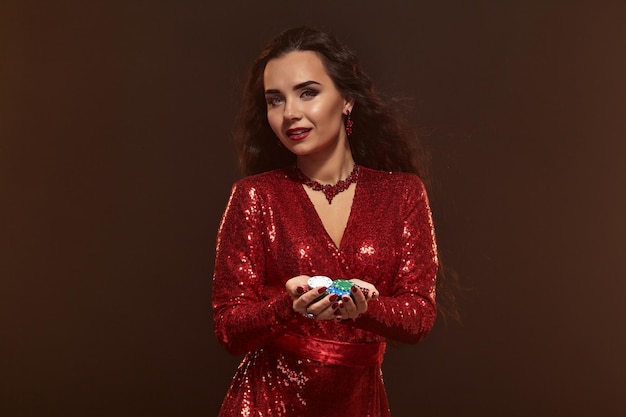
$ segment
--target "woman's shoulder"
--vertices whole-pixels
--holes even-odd
[[[371,184],[375,187],[379,187],[392,188],[396,189],[401,188],[412,190],[420,191],[424,190],[424,184],[418,175],[412,173],[389,171],[376,170],[371,168],[361,167],[361,172],[364,182]]]
[[[233,184],[233,188],[243,190],[262,189],[266,190],[279,188],[284,186],[286,182],[290,182],[289,170],[286,168],[282,168],[251,175],[240,179]]]
[[[382,171],[366,168],[362,170],[363,176],[362,188],[361,193],[369,199],[373,201],[377,201],[379,205],[394,207],[404,207],[404,210],[411,210],[418,205],[426,204],[427,208],[429,204],[429,198],[424,184],[420,177],[414,173]]]

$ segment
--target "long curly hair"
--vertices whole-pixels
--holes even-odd
[[[361,68],[354,52],[328,33],[309,27],[298,27],[284,31],[271,40],[251,65],[245,86],[240,114],[236,123],[235,136],[241,170],[246,176],[286,166],[295,163],[295,156],[285,148],[277,146],[277,139],[267,120],[267,110],[264,92],[263,75],[266,65],[270,60],[294,51],[314,51],[321,59],[325,69],[340,93],[346,98],[355,100],[351,116],[354,123],[353,132],[349,139],[354,160],[359,165],[381,170],[416,173],[426,183],[428,179],[426,154],[418,139],[398,116],[390,104],[378,94],[370,78]]]
[[[369,76],[362,70],[355,53],[330,34],[313,28],[304,26],[285,30],[270,41],[256,59],[252,62],[244,88],[242,104],[234,132],[241,172],[245,175],[251,175],[295,164],[295,155],[277,144],[277,139],[268,122],[263,76],[266,65],[270,60],[294,51],[313,51],[320,57],[326,71],[344,98],[355,100],[351,115],[354,124],[349,139],[353,158],[357,164],[374,169],[389,171],[415,173],[429,189],[430,184],[428,170],[429,160],[428,155],[417,137],[392,105],[390,100],[385,100],[376,90]],[[457,274],[440,262],[437,284],[439,310],[444,315],[459,321],[454,289],[459,287]]]

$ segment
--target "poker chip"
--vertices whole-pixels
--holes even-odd
[[[358,289],[359,288],[366,298],[367,298],[367,297],[369,293],[369,289],[362,287],[357,285]]]
[[[323,287],[330,287],[333,283],[333,282],[329,277],[325,276],[317,275],[319,276],[314,276],[308,279],[307,283],[310,289],[313,289]]]
[[[348,296],[352,297],[352,293],[351,290],[356,284],[348,280],[339,279],[333,281],[330,277],[319,275],[309,278],[307,283],[310,289],[313,289],[322,287],[326,287],[327,291],[321,296],[317,298],[314,302],[316,302],[330,294],[335,294],[340,298],[344,296]],[[356,285],[366,297],[369,295],[369,289]]]
[[[344,295],[349,297],[350,293],[349,291],[342,290],[333,286],[329,286],[331,287],[328,287],[327,292],[330,294],[335,294],[340,298],[344,296]]]
[[[332,294],[336,294],[340,297],[345,295],[352,296],[352,292],[351,291],[352,287],[356,285],[352,282],[347,280],[334,280],[329,288],[328,286],[328,292]],[[366,297],[369,293],[369,290],[357,285],[357,286]]]
[[[340,290],[349,292],[350,291],[352,286],[355,285],[353,282],[347,280],[343,280],[339,279],[332,282],[332,286]]]
[[[350,296],[350,290],[353,285],[355,285],[351,282],[346,280],[334,280],[331,286],[328,287],[328,292],[331,294],[335,294],[340,298],[344,296]]]

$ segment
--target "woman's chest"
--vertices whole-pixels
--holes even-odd
[[[382,200],[366,204],[356,198],[344,230],[340,245],[330,236],[322,221],[310,203],[306,201],[302,204],[289,206],[276,204],[264,211],[263,223],[265,227],[264,246],[267,272],[279,282],[283,282],[293,276],[302,274],[311,275],[327,275],[334,279],[358,278],[374,283],[382,280],[387,281],[396,274],[400,259],[402,231],[402,226],[398,215],[399,207],[386,201]]]

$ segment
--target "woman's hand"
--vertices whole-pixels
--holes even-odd
[[[374,300],[378,298],[379,297],[379,293],[374,285],[365,281],[359,280],[361,279],[350,279],[349,281],[354,283],[360,287],[368,290],[366,297],[367,300],[374,299]]]
[[[356,284],[351,289],[352,297],[344,295],[339,303],[339,308],[335,314],[336,320],[355,319],[367,311],[368,305],[368,300],[377,299],[379,295],[379,293],[374,285],[358,279],[350,279],[349,281]],[[363,288],[368,290],[367,296],[362,292],[360,288]]]
[[[329,296],[323,296],[327,289],[326,287],[310,289],[307,283],[310,276],[302,275],[291,278],[287,281],[285,285],[287,291],[291,296],[293,300],[293,310],[298,313],[312,319],[323,320],[335,320],[337,316],[334,314],[339,305],[337,295],[333,294]],[[314,301],[321,297],[318,301]]]
[[[310,276],[306,275],[302,275],[293,277],[285,283],[285,287],[287,291],[291,296],[294,301],[304,293],[310,289],[307,283]]]
[[[297,313],[301,314],[309,318],[321,320],[334,320],[355,319],[367,311],[368,301],[374,299],[378,299],[379,293],[375,286],[359,279],[351,279],[350,281],[357,285],[352,287],[352,297],[348,296],[343,296],[341,300],[334,294],[320,298],[326,291],[326,287],[310,289],[308,285],[309,275],[301,275],[292,278],[287,281],[285,285],[286,290],[291,296],[293,300],[293,310]],[[367,297],[361,290],[361,288],[367,289]]]

